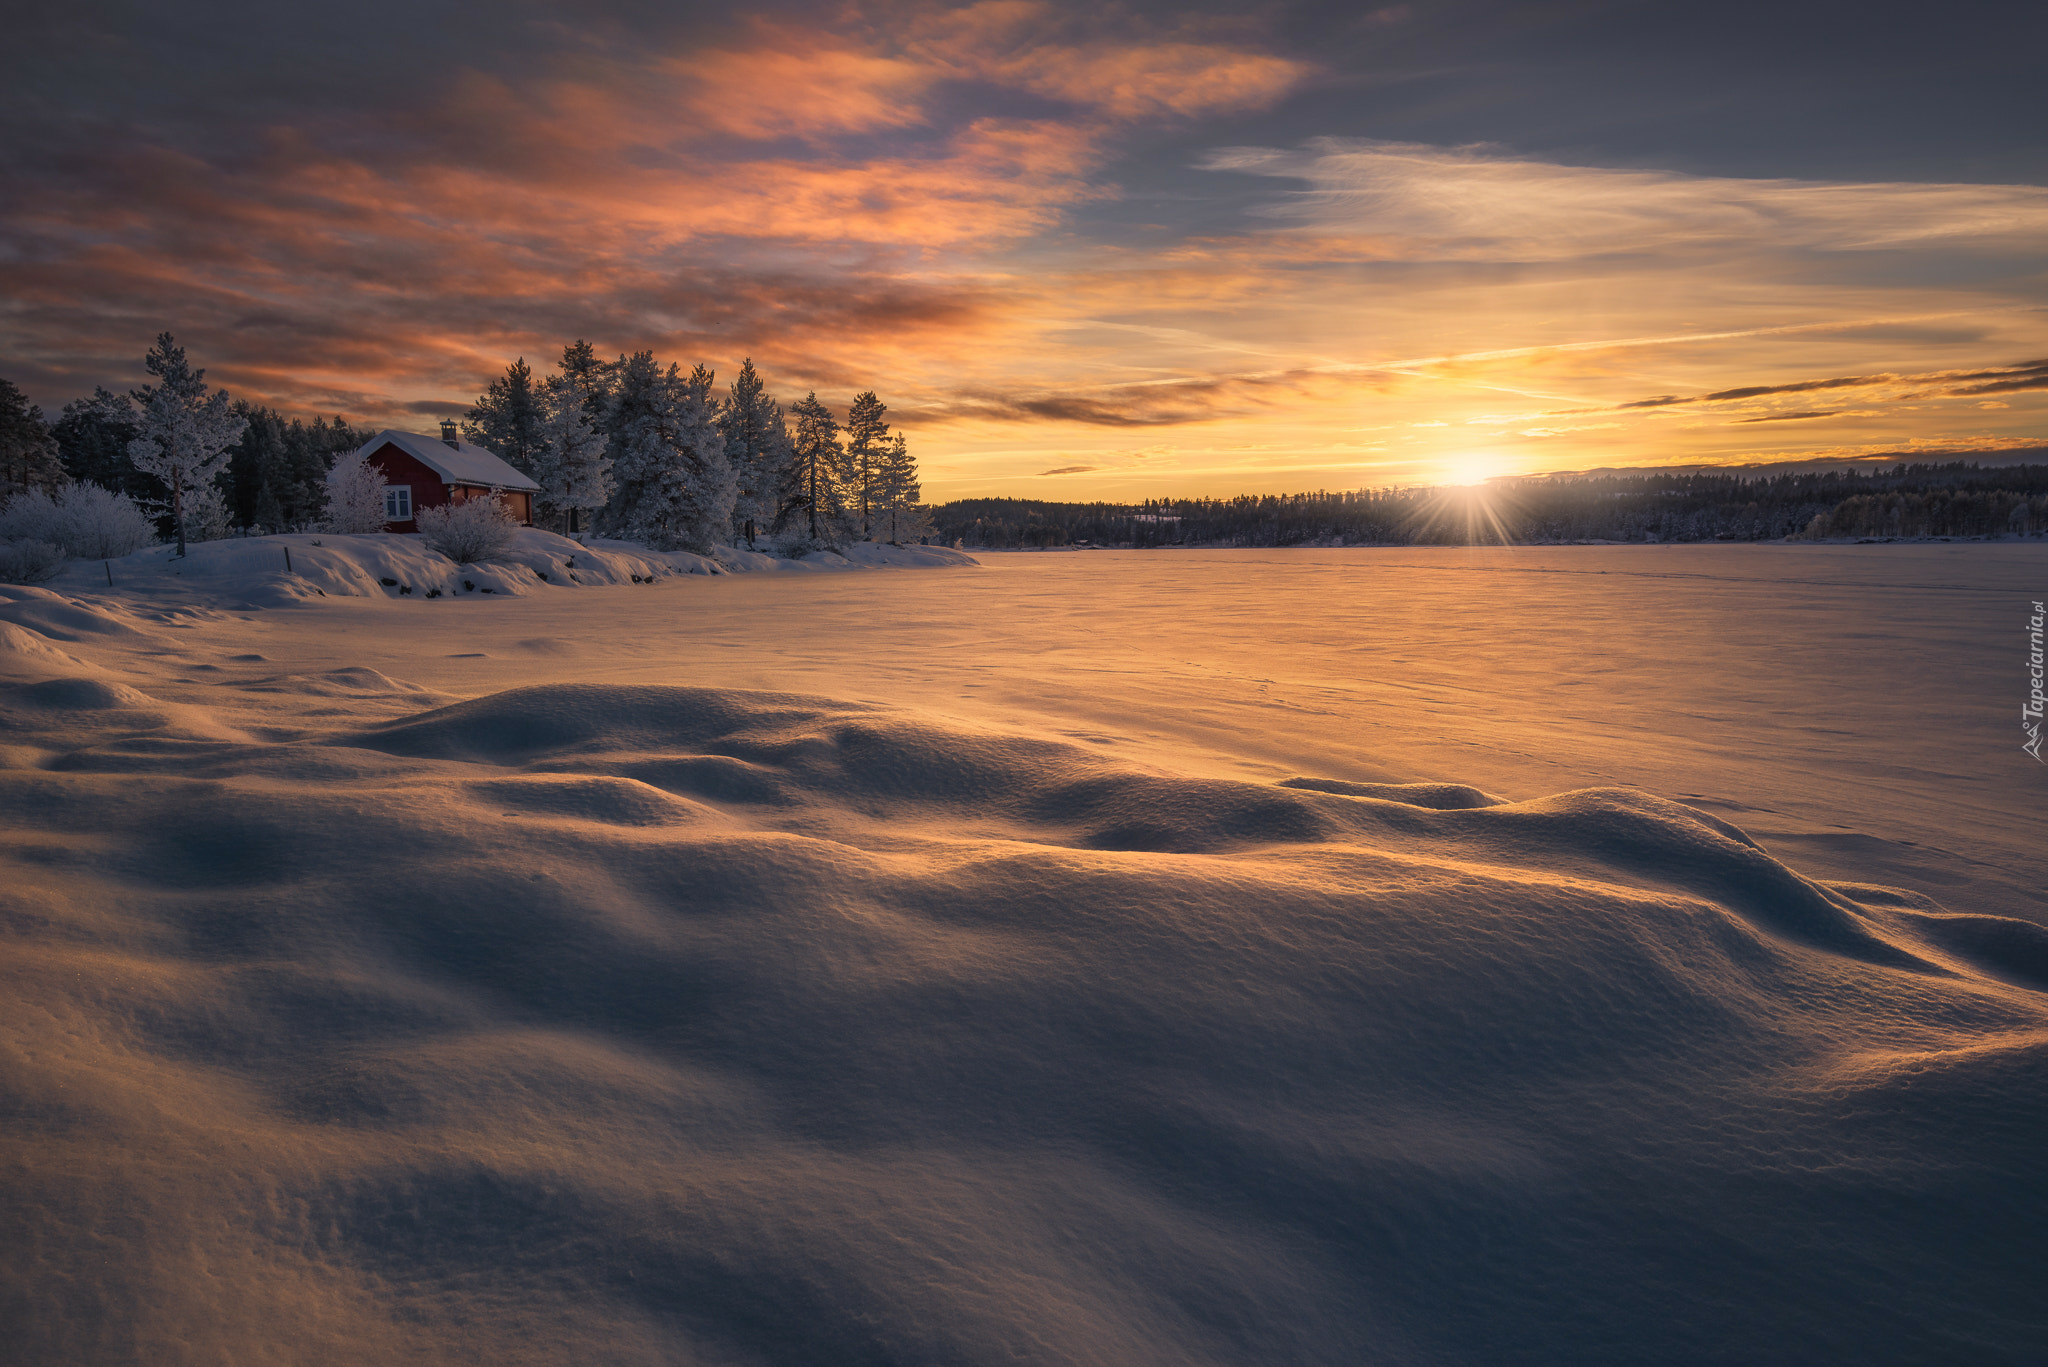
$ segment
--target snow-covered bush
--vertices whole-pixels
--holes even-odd
[[[58,495],[62,516],[59,526],[59,543],[74,556],[89,559],[115,559],[157,543],[157,526],[133,498],[83,481],[69,486]]]
[[[0,538],[14,539],[32,536],[54,541],[54,528],[58,515],[56,503],[49,493],[41,489],[31,489],[17,495],[0,508]]]
[[[64,551],[51,542],[28,539],[0,540],[0,582],[16,584],[31,584],[45,581],[53,577],[66,559]]]
[[[327,516],[320,529],[332,533],[357,534],[383,531],[387,521],[385,498],[387,480],[382,470],[359,455],[345,456],[338,460],[327,477],[328,491]]]
[[[504,553],[512,543],[518,524],[512,512],[496,497],[470,499],[465,503],[422,508],[417,511],[416,520],[425,543],[461,565],[486,560]]]
[[[58,546],[67,555],[91,559],[118,558],[156,543],[155,523],[132,498],[82,481],[61,487],[53,496],[38,489],[18,496],[0,510],[0,539],[40,541]]]
[[[186,534],[189,541],[202,542],[226,539],[232,532],[232,515],[224,495],[217,485],[209,482],[187,493],[185,501]]]

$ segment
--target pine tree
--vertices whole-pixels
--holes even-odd
[[[0,505],[19,494],[36,488],[50,494],[65,483],[65,472],[59,457],[57,445],[39,407],[30,403],[22,391],[9,381],[0,378]]]
[[[735,480],[734,535],[753,547],[757,535],[778,525],[783,512],[781,497],[793,448],[780,406],[768,395],[750,359],[746,359],[718,415],[718,424],[725,440],[725,452]]]
[[[277,491],[287,525],[304,527],[321,517],[328,491],[327,474],[339,460],[361,448],[365,439],[338,415],[331,425],[317,416],[309,427],[294,419],[285,434],[285,480]]]
[[[137,469],[159,477],[167,489],[181,557],[186,553],[188,504],[203,487],[210,487],[227,462],[227,448],[240,437],[246,421],[231,410],[231,401],[226,391],[210,391],[203,381],[204,371],[191,370],[184,351],[166,331],[145,358],[145,366],[161,383],[135,391],[133,397],[142,410],[138,436],[129,444],[129,455]],[[212,498],[204,504],[209,522],[213,520]]]
[[[915,460],[908,452],[906,439],[899,433],[886,445],[877,482],[877,509],[888,530],[890,544],[899,544],[909,537],[927,535],[931,527],[930,511],[920,505],[921,487]]]
[[[834,541],[841,530],[845,505],[840,479],[846,455],[838,437],[839,425],[813,392],[791,408],[795,421],[793,451],[779,523],[801,512],[807,521],[809,539],[814,543]]]
[[[235,521],[243,526],[260,525],[273,532],[281,530],[282,511],[275,493],[277,486],[287,480],[286,436],[288,429],[281,413],[238,400],[231,409],[245,421],[244,432],[228,451],[228,481],[231,492],[231,506]],[[271,521],[259,515],[258,505],[263,503],[278,521]]]
[[[66,473],[74,480],[88,482],[144,500],[168,502],[168,495],[157,480],[136,471],[126,449],[137,434],[136,415],[130,400],[98,386],[91,397],[68,402],[52,429]]]
[[[706,554],[729,535],[736,488],[712,400],[713,374],[700,364],[686,377],[674,363],[664,372],[657,369],[651,352],[623,358],[616,369],[617,385],[614,401],[614,448],[620,490],[609,512],[612,525],[627,536],[644,539],[656,549],[687,549]]]
[[[604,507],[610,498],[612,461],[605,455],[606,437],[601,421],[602,407],[592,408],[593,391],[569,373],[551,377],[546,386],[546,420],[543,427],[544,444],[534,477],[542,487],[541,501],[545,510],[566,516],[571,536],[581,533],[581,514]]]
[[[493,380],[464,417],[463,437],[494,452],[525,474],[534,476],[544,443],[544,397],[529,368],[521,357],[508,367],[504,375]]]
[[[882,420],[887,408],[871,390],[858,395],[850,407],[845,429],[846,436],[844,469],[846,494],[851,510],[857,511],[860,537],[872,540],[872,515],[875,510],[877,486],[889,448],[889,424]]]

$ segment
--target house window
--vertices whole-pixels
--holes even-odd
[[[410,486],[387,486],[385,496],[387,521],[408,521],[413,516]]]

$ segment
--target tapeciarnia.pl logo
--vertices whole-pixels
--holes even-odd
[[[2044,702],[2048,704],[2048,698],[2044,698],[2044,619],[2048,619],[2048,609],[2044,609],[2044,601],[2037,600],[2032,603],[2032,615],[2029,622],[2029,656],[2030,694],[2022,712],[2022,725],[2027,737],[2022,748],[2039,762],[2048,763],[2042,756]]]

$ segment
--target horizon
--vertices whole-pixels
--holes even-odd
[[[660,16],[612,5],[575,16],[444,3],[249,24],[221,5],[177,25],[104,3],[31,16],[10,55],[0,237],[0,371],[54,417],[65,401],[140,383],[148,339],[166,328],[236,398],[376,429],[459,416],[515,356],[545,372],[571,338],[731,372],[749,354],[785,405],[813,389],[834,408],[873,388],[920,458],[928,497],[1112,501],[1316,488],[1408,487],[1597,468],[1721,467],[1886,456],[1949,460],[2041,446],[2048,385],[2048,162],[2027,55],[2048,20],[1996,10],[2003,42],[1988,51],[1967,21],[1931,30],[1890,5],[1845,28],[1819,7],[1684,14],[1641,2],[1561,10],[1483,0],[1354,11],[1290,2],[1251,15],[1144,4],[1079,18],[1028,0],[965,5],[779,6],[741,18],[694,5]]]

